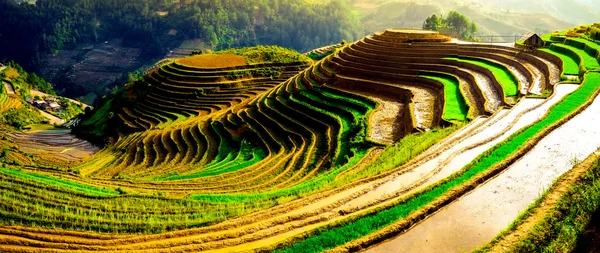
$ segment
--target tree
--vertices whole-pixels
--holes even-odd
[[[475,35],[477,33],[478,29],[476,24],[463,15],[455,11],[450,11],[445,19],[434,14],[431,16],[426,18],[423,24],[423,29],[428,30],[438,31],[442,31],[446,29],[451,33],[457,35],[460,39],[467,40],[476,40]]]
[[[439,18],[438,17],[437,15],[433,14],[433,15],[429,17],[424,21],[423,25],[423,29],[428,30],[439,31],[439,28],[442,26],[443,20]]]
[[[463,38],[468,32],[470,22],[465,16],[455,11],[450,11],[446,19],[446,24],[455,31],[459,33]]]

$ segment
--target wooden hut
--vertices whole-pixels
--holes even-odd
[[[533,50],[534,49],[539,48],[544,46],[544,42],[541,37],[536,34],[532,32],[528,32],[519,39],[519,41],[524,41],[524,45],[529,49]]]

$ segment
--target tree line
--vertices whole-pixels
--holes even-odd
[[[0,0],[0,47],[0,60],[15,60],[28,68],[34,68],[44,63],[47,54],[54,53],[82,42],[96,42],[117,38],[122,39],[123,45],[143,48],[140,57],[149,59],[162,56],[167,49],[175,47],[185,39],[203,39],[208,46],[215,49],[260,45],[278,45],[304,51],[345,40],[353,41],[364,34],[359,20],[351,11],[342,0],[334,0],[326,3],[292,0],[145,0],[138,1],[122,0],[38,0],[35,4],[19,3],[13,0]]]
[[[445,19],[443,16],[438,16],[435,14],[427,18],[423,23],[422,29],[428,30],[439,31],[443,33],[449,34],[462,40],[466,40],[471,41],[477,40],[475,35],[478,30],[477,25],[465,16],[455,11],[450,11]]]

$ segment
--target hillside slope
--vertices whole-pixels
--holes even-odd
[[[355,0],[349,2],[351,7],[363,14],[361,19],[365,27],[366,32],[370,33],[390,27],[421,28],[424,20],[433,14],[445,15],[450,11],[455,10],[466,16],[477,24],[479,29],[478,36],[514,36],[506,38],[494,38],[495,42],[505,41],[513,42],[528,31],[532,31],[542,34],[557,30],[561,30],[574,26],[561,17],[554,16],[541,10],[518,10],[494,7],[493,3],[478,1],[471,2],[457,1],[410,1],[406,0],[398,1],[373,1]],[[487,43],[489,38],[483,38]]]

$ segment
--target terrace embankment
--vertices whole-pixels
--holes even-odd
[[[409,252],[462,252],[472,250],[484,244],[505,228],[523,211],[551,186],[554,181],[578,162],[583,160],[597,149],[600,144],[600,130],[588,126],[600,124],[600,98],[596,98],[590,106],[578,115],[545,137],[529,152],[500,175],[490,180],[469,194],[454,202],[404,234],[370,250],[367,252],[387,252],[387,250],[401,248]]]
[[[44,163],[57,164],[63,163],[68,164],[79,162],[95,153],[99,149],[88,142],[78,138],[71,134],[71,130],[67,129],[61,130],[42,130],[23,132],[14,132],[5,134],[17,145],[19,150],[25,153],[33,155]]]
[[[491,147],[507,138],[512,134],[547,112],[548,108],[555,104],[572,91],[576,89],[575,85],[558,86],[557,93],[552,99],[545,101],[538,99],[523,99],[514,107],[510,110],[501,110],[474,131],[451,145],[447,145],[437,156],[431,157],[419,166],[410,169],[388,180],[360,198],[356,198],[343,206],[341,210],[356,210],[359,206],[376,203],[386,200],[396,199],[426,187],[446,177],[465,166],[476,157]]]
[[[38,224],[56,227],[33,231],[25,227],[9,226],[0,228],[0,232],[6,239],[0,246],[7,250],[48,249],[118,251],[189,251],[214,250],[222,252],[260,248],[267,250],[315,234],[314,230],[388,208],[402,199],[435,184],[537,117],[571,91],[559,86],[551,100],[523,99],[508,111],[506,97],[518,98],[535,86],[552,85],[546,78],[536,83],[532,78],[552,70],[536,57],[523,52],[521,67],[507,68],[507,64],[516,61],[514,48],[446,43],[448,38],[432,32],[414,32],[416,37],[406,36],[406,31],[391,29],[346,46],[313,65],[306,62],[245,64],[230,58],[233,65],[205,66],[200,58],[171,62],[156,68],[141,80],[130,86],[112,102],[119,109],[110,120],[119,122],[110,145],[76,168],[83,176],[52,170],[25,169],[18,173],[0,175],[10,186],[22,184],[23,190],[12,189],[5,205],[7,212],[25,225]],[[71,188],[49,188],[54,193],[44,197],[38,189],[39,182],[24,184],[25,179],[37,173],[47,176],[39,181],[53,180]],[[377,159],[385,150],[370,140],[392,144],[402,137],[398,145],[389,145],[395,165],[384,168],[376,167],[387,162]],[[438,132],[446,136],[469,118],[472,122],[443,141],[433,140]],[[19,210],[28,210],[39,205],[41,211],[22,215]],[[111,235],[82,232],[71,231],[105,231]],[[434,204],[426,207],[432,213],[440,205]],[[422,130],[417,135],[407,135],[414,130]],[[83,222],[63,222],[81,218]]]

